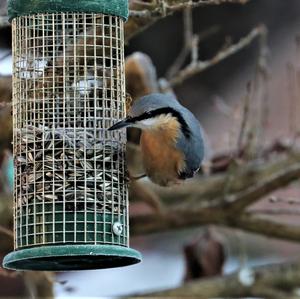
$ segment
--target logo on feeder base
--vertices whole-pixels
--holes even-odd
[[[121,235],[123,231],[123,227],[121,223],[119,222],[115,222],[113,225],[113,233],[118,236],[119,236]]]

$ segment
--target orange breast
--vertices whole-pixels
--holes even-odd
[[[178,182],[178,175],[180,171],[184,169],[185,165],[184,158],[182,154],[175,147],[174,141],[168,136],[164,133],[160,131],[156,132],[143,131],[141,135],[141,146],[143,158],[144,167],[149,178],[154,182],[163,186],[170,185],[174,183]]]

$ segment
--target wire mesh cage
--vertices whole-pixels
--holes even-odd
[[[13,105],[15,177],[14,199],[15,251],[6,257],[3,264],[9,268],[45,270],[65,270],[103,268],[133,264],[140,260],[139,253],[129,248],[128,203],[127,181],[125,161],[126,134],[120,130],[112,132],[107,130],[113,123],[125,117],[125,93],[123,20],[122,16],[90,12],[73,12],[66,11],[38,13],[18,16],[12,19],[13,45]]]

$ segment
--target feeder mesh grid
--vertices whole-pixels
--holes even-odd
[[[13,39],[13,107],[14,129],[15,187],[14,193],[15,249],[46,244],[107,244],[128,246],[128,202],[127,182],[124,158],[125,152],[126,133],[119,131],[110,132],[106,129],[119,119],[125,118],[125,101],[123,20],[119,17],[100,14],[70,13],[52,13],[18,17],[12,21]],[[122,227],[117,234],[113,232],[113,225],[116,221]]]

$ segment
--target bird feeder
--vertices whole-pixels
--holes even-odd
[[[128,204],[128,193],[125,160],[126,133],[122,131],[107,131],[112,124],[125,117],[124,37],[123,24],[128,15],[128,0],[10,0],[8,4],[9,16],[12,24],[13,74],[14,171],[14,218],[15,250],[5,257],[3,264],[6,268],[22,270],[51,270],[56,271],[109,268],[139,263],[141,255],[129,247]]]

